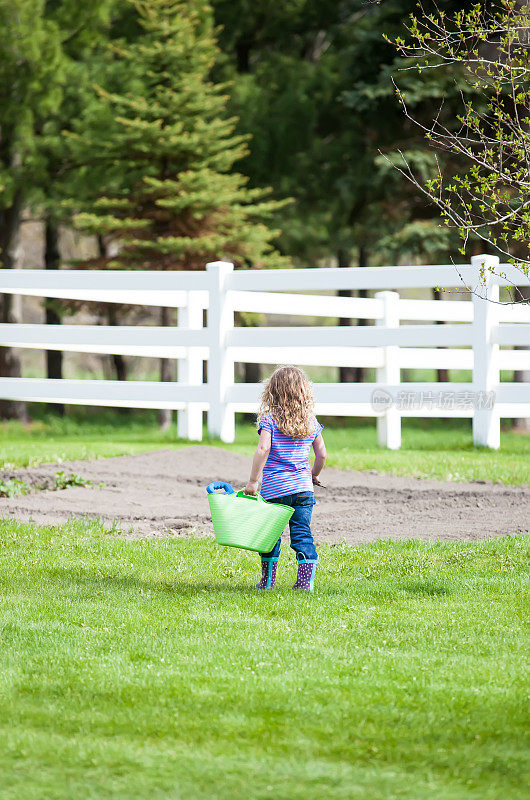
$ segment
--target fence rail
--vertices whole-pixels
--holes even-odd
[[[476,256],[469,265],[453,265],[257,271],[233,271],[233,265],[224,261],[208,264],[206,271],[192,272],[0,270],[0,292],[88,301],[178,307],[178,327],[0,324],[0,346],[171,358],[178,359],[178,381],[170,383],[141,381],[67,380],[0,378],[0,398],[17,400],[147,408],[172,408],[178,411],[179,435],[192,440],[201,440],[203,412],[207,411],[209,433],[233,441],[235,412],[255,410],[261,386],[234,383],[235,362],[375,367],[376,382],[359,384],[315,384],[317,414],[377,417],[379,443],[392,449],[401,446],[401,417],[415,416],[472,417],[474,443],[498,448],[500,440],[500,418],[530,416],[530,383],[500,383],[500,370],[530,370],[530,305],[499,305],[499,287],[530,284],[520,271],[489,256]],[[361,318],[375,323],[361,326],[303,325],[234,328],[235,311],[324,318]],[[440,368],[471,371],[471,382],[413,383],[400,381],[402,368]],[[400,298],[399,289],[435,287],[473,289],[470,300],[419,300]],[[347,298],[322,293],[342,289],[378,289],[374,298]],[[203,384],[203,362],[208,361],[208,382]],[[479,278],[486,266],[486,282]]]

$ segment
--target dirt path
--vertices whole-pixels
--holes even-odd
[[[236,488],[243,487],[249,474],[250,458],[206,445],[177,450],[163,450],[137,455],[86,461],[73,461],[59,465],[47,464],[37,468],[0,472],[0,478],[18,477],[30,485],[53,485],[56,471],[71,472],[93,482],[92,487],[73,487],[58,491],[44,491],[19,497],[0,499],[0,517],[24,521],[32,520],[39,524],[60,524],[73,516],[99,517],[109,524],[115,523],[127,534],[149,536],[184,534],[192,529],[202,533],[212,533],[205,485],[213,479],[227,480]],[[419,538],[472,541],[489,537],[530,531],[530,486],[516,487],[483,483],[451,483],[340,470],[325,469],[325,489],[317,489],[317,505],[313,516],[315,538],[319,541],[357,543],[385,539]]]

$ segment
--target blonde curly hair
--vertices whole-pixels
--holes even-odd
[[[276,369],[266,383],[262,394],[260,407],[258,415],[258,426],[265,414],[270,414],[280,431],[284,434],[294,439],[303,439],[315,431],[314,401],[310,381],[303,370],[294,366],[283,366]]]

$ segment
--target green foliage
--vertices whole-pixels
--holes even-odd
[[[0,152],[0,209],[7,209],[19,202],[21,197],[26,201],[33,198],[46,170],[46,162],[41,149],[43,133],[49,119],[53,117],[61,103],[65,77],[61,55],[60,35],[57,25],[45,15],[45,0],[0,0],[0,105],[2,117],[2,130]]]
[[[458,247],[458,238],[452,231],[436,231],[437,215],[396,172],[389,169],[380,152],[392,159],[398,147],[415,153],[416,162],[430,153],[420,133],[404,125],[399,106],[395,99],[392,80],[401,64],[382,36],[403,33],[403,19],[415,6],[415,2],[399,0],[377,4],[354,1],[338,4],[302,0],[273,7],[265,0],[257,2],[213,0],[217,21],[224,26],[219,40],[226,56],[219,74],[234,81],[231,106],[239,117],[238,130],[252,135],[252,149],[243,166],[254,187],[271,183],[278,197],[293,196],[296,202],[283,213],[282,249],[305,261],[334,256],[344,264],[356,259],[360,247],[374,259],[401,258],[410,251],[420,259],[440,260]],[[411,82],[414,102],[424,115],[433,114],[449,81],[438,75]],[[426,222],[424,250],[409,226]],[[461,7],[462,1],[443,3],[449,9]],[[449,87],[456,98],[458,87]]]
[[[119,254],[104,263],[114,267],[198,268],[207,261],[222,257],[242,266],[278,266],[283,261],[270,242],[278,233],[267,226],[270,215],[284,205],[264,198],[268,191],[247,188],[247,177],[233,171],[233,164],[248,153],[247,137],[234,132],[236,119],[226,116],[227,85],[212,82],[210,76],[218,52],[210,10],[205,3],[182,0],[137,0],[133,4],[142,32],[133,42],[115,41],[112,46],[114,91],[100,85],[70,139],[73,162],[83,165],[74,179],[87,190],[83,210],[74,217],[78,228],[102,236],[119,247]]]
[[[55,479],[55,489],[60,490],[73,486],[86,486],[91,484],[91,481],[85,479],[78,475],[71,473],[68,475],[63,471],[57,471]]]
[[[46,488],[54,490],[61,490],[73,486],[86,486],[91,485],[91,481],[85,479],[71,472],[69,476],[63,471],[56,471],[53,486],[49,487],[45,487],[40,485],[29,485],[23,480],[16,478],[5,480],[0,480],[0,497],[13,497],[27,494],[33,491]]]
[[[15,479],[0,480],[0,497],[13,497],[27,494],[30,490],[30,487],[22,480],[14,478]]]
[[[409,93],[400,86],[397,93],[408,118],[417,123],[431,147],[456,159],[453,169],[448,169],[439,161],[429,179],[413,175],[406,157],[404,173],[439,209],[447,225],[458,230],[462,239],[460,249],[463,254],[470,236],[477,238],[502,256],[518,263],[526,276],[530,259],[529,168],[530,134],[530,97],[527,35],[530,22],[530,6],[517,0],[500,0],[495,4],[483,2],[451,14],[440,11],[411,15],[407,39],[395,39],[393,43],[405,59],[404,63],[416,82],[426,75],[440,74],[453,81],[455,74],[466,89],[460,109],[454,114],[453,127],[449,128],[438,114],[426,124],[418,120],[410,105]]]
[[[109,25],[111,12],[117,8],[123,0],[94,0],[89,4],[80,4],[74,0],[44,2],[44,0],[0,0],[0,105],[2,112],[2,145],[0,149],[0,208],[10,208],[17,198],[22,206],[27,205],[39,210],[46,209],[55,213],[66,164],[66,155],[62,131],[69,126],[85,103],[88,85],[94,71],[94,52],[100,43],[102,34]]]
[[[47,119],[42,131],[40,146],[46,169],[38,186],[39,211],[43,212],[57,223],[61,221],[70,222],[69,215],[65,216],[61,203],[72,190],[72,184],[68,180],[72,166],[69,160],[65,133],[70,131],[92,96],[94,80],[100,79],[106,68],[105,54],[107,41],[113,34],[113,25],[118,25],[126,0],[93,0],[89,3],[80,3],[75,0],[54,0],[45,4],[44,12],[50,24],[57,29],[60,42],[60,56],[62,83],[61,101],[54,114]]]
[[[287,552],[281,556],[277,590],[259,594],[252,588],[258,576],[257,555],[218,547],[209,539],[126,540],[94,523],[72,523],[56,529],[4,522],[0,524],[0,582],[2,586],[0,672],[1,800],[81,797],[120,800],[170,797],[185,800],[288,798],[294,800],[520,800],[529,760],[525,746],[527,677],[528,537],[510,537],[472,544],[455,543],[383,542],[358,548],[322,546],[315,596],[291,593],[296,564]]]

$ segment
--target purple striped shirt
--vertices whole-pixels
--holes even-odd
[[[303,439],[295,440],[280,432],[275,422],[270,414],[265,414],[259,423],[258,434],[263,430],[269,431],[271,435],[271,449],[264,467],[262,483],[260,492],[263,498],[269,499],[305,491],[313,491],[312,477],[309,462],[309,455],[312,443],[324,427],[315,419],[315,431]]]

